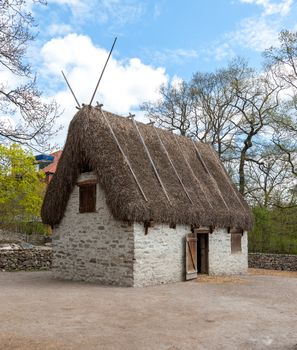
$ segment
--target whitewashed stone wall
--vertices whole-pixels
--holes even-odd
[[[175,229],[171,229],[168,224],[159,224],[148,229],[148,233],[146,236],[143,223],[128,224],[115,220],[107,206],[104,193],[97,184],[97,201],[95,213],[79,213],[79,188],[76,186],[71,195],[62,222],[53,230],[53,260],[52,267],[54,275],[59,278],[95,282],[109,285],[132,286],[142,286],[181,281],[185,279],[185,235],[190,233],[190,226],[177,225]],[[224,229],[220,229],[209,235],[209,274],[214,275],[240,274],[246,272],[248,264],[247,251],[247,233],[242,236],[242,252],[231,254],[231,235]]]
[[[134,248],[133,229],[133,225],[129,225],[115,220],[106,204],[104,193],[97,184],[97,188],[96,213],[79,213],[79,188],[76,186],[70,197],[64,217],[60,224],[54,229],[53,236],[53,272],[56,277],[66,279],[88,281],[111,285],[133,286],[133,252]]]
[[[231,253],[231,234],[228,233],[226,229],[217,229],[211,234],[209,234],[209,275],[225,275],[242,274],[247,273],[248,265],[247,238],[247,232],[244,232],[241,242],[242,246],[242,252]]]
[[[145,233],[143,224],[135,223],[134,226],[134,286],[143,286],[181,281],[185,279],[185,235],[190,232],[190,227],[179,225],[174,229],[169,228],[169,224],[159,224],[154,227],[149,228],[146,236]]]

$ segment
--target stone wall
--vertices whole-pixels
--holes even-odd
[[[29,249],[4,250],[0,250],[0,270],[10,271],[19,270],[46,270],[51,268],[52,256],[52,249],[44,247],[37,247],[39,248]]]
[[[231,234],[228,233],[226,229],[217,229],[211,234],[209,234],[209,275],[225,275],[242,274],[247,273],[248,266],[247,247],[247,233],[245,232],[242,237],[241,243],[242,247],[242,252],[231,253]]]
[[[56,277],[65,279],[76,280],[81,280],[110,285],[114,284],[125,286],[133,286],[133,264],[134,252],[133,225],[126,224],[115,220],[114,219],[106,203],[105,194],[97,184],[96,209],[96,213],[79,213],[79,190],[78,186],[75,187],[70,197],[64,217],[60,224],[54,228],[52,240],[53,250],[53,272]]]
[[[142,286],[181,281],[185,279],[185,235],[190,232],[190,227],[182,225],[176,225],[176,229],[171,229],[168,224],[160,224],[148,229],[148,234],[145,235],[144,225],[139,223],[134,223],[134,238],[135,242],[134,259],[134,286]]]
[[[137,286],[151,285],[185,280],[185,235],[191,232],[190,227],[185,225],[177,225],[175,229],[171,229],[168,224],[158,224],[148,229],[148,233],[146,236],[143,223],[136,223],[130,224],[118,221],[114,219],[106,203],[104,191],[97,184],[96,207],[96,213],[79,213],[79,187],[75,187],[70,197],[64,217],[59,225],[54,228],[52,237],[53,251],[53,272],[56,277],[65,279],[90,281],[108,285]],[[242,252],[231,255],[231,235],[222,229],[209,235],[209,274],[217,275],[245,273],[247,269],[247,237],[246,232],[242,238]]]
[[[275,254],[253,253],[249,253],[249,258],[248,256],[249,263],[249,267],[254,268],[258,268],[278,270],[295,271],[297,271],[297,255]]]

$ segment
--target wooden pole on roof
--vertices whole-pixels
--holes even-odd
[[[91,99],[89,105],[93,104],[92,103],[98,88],[100,83],[106,67],[110,58],[111,55],[114,47],[117,40],[117,37],[115,37],[113,44],[110,51],[107,59],[104,66],[98,81],[94,91]]]
[[[98,104],[97,108],[100,110],[111,133],[119,149],[123,156],[125,161],[128,166],[131,173],[142,195],[146,202],[148,202],[148,200],[136,176],[136,175],[133,170],[129,160],[125,154],[114,132],[110,123],[109,122],[107,117],[104,112],[101,108],[103,106],[102,104],[100,105]]]
[[[237,199],[237,200],[243,209],[246,210],[246,209],[243,204],[239,197],[237,192],[233,186],[232,185],[230,181],[230,179],[227,174],[226,170],[219,160],[218,156],[213,148],[211,146],[211,150],[214,155],[215,158],[218,165],[222,171],[226,180],[229,185],[229,186],[235,195]]]
[[[196,180],[196,181],[206,200],[211,209],[213,209],[213,207],[206,194],[203,187],[200,183],[200,181],[195,173],[192,168],[192,167],[186,158],[184,154],[178,141],[178,137],[176,135],[172,137],[174,139],[183,158],[189,169],[192,174],[192,175]]]
[[[157,130],[157,128],[153,127],[161,145],[175,173],[186,195],[191,203],[192,205],[193,203],[193,202],[181,179],[177,171],[177,170],[174,165],[166,148]]]
[[[135,115],[132,115],[130,112],[129,117],[134,125],[137,132],[142,143],[146,153],[148,157],[153,169],[156,176],[167,199],[170,204],[171,204],[171,202],[169,197],[157,170],[152,158],[148,149],[143,138],[137,125],[137,124],[134,119]]]
[[[218,192],[221,199],[225,206],[228,211],[230,211],[230,210],[225,200],[224,199],[220,189],[215,179],[209,171],[206,165],[198,148],[194,140],[192,139],[191,139],[193,144],[196,151],[197,156],[203,166],[203,167],[209,176],[214,185]]]
[[[78,109],[79,108],[81,107],[75,95],[73,90],[72,90],[71,86],[66,77],[63,71],[63,69],[61,72],[66,82],[66,83],[70,90],[77,104]]]

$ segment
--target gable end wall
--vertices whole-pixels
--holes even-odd
[[[108,285],[133,286],[133,265],[134,249],[133,226],[115,220],[106,204],[104,193],[97,184],[96,207],[96,213],[79,213],[79,189],[76,185],[70,197],[64,217],[59,225],[54,228],[53,239],[53,276],[64,279],[88,281]]]

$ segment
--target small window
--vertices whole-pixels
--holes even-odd
[[[242,235],[241,233],[231,233],[231,253],[237,253],[242,251],[241,243]]]
[[[82,213],[91,212],[95,212],[96,210],[96,184],[89,184],[87,185],[81,185],[79,188],[79,212]]]

